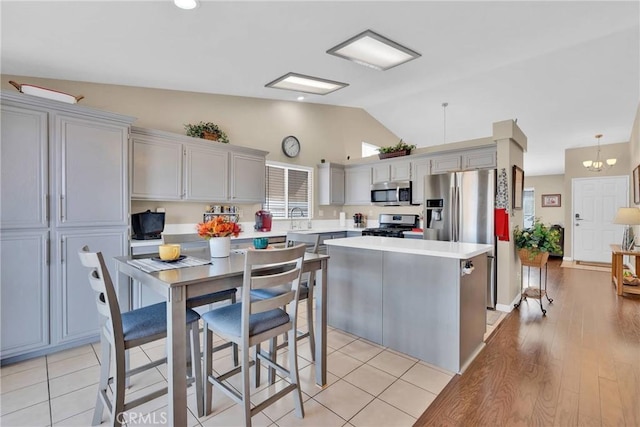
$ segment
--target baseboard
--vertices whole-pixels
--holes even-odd
[[[520,299],[520,295],[518,294],[511,303],[512,304],[507,305],[501,304],[496,304],[496,310],[502,311],[503,312],[510,313],[514,308],[514,304],[518,302]]]
[[[573,261],[573,257],[563,257],[563,261],[571,261],[571,262]]]

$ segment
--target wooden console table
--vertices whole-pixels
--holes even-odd
[[[623,273],[624,269],[623,260],[624,255],[632,256],[635,257],[635,270],[636,274],[640,274],[640,251],[636,251],[622,250],[621,245],[617,244],[610,245],[612,252],[612,264],[611,277],[612,282],[616,288],[618,295],[622,295],[624,292],[636,294],[640,294],[640,286],[625,285],[623,282]]]

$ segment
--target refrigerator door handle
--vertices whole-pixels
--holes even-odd
[[[460,238],[460,188],[456,185],[454,193],[454,209],[455,223],[454,242],[458,242]]]

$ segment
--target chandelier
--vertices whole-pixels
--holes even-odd
[[[604,135],[598,134],[594,136],[597,140],[597,152],[595,160],[587,160],[583,161],[583,166],[588,170],[592,172],[599,172],[609,168],[616,164],[617,160],[616,158],[610,158],[603,162],[600,158],[600,138]]]

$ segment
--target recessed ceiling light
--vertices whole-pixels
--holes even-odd
[[[303,96],[298,96],[297,99],[298,101],[302,101],[306,98]]]
[[[174,0],[174,4],[179,8],[187,10],[190,10],[195,8],[198,7],[198,3],[199,4],[197,0]]]
[[[324,95],[348,86],[348,84],[295,73],[291,72],[265,85],[267,87],[315,94]]]
[[[379,70],[386,70],[422,56],[420,54],[393,41],[370,30],[367,30],[328,50],[326,53],[346,59]]]

